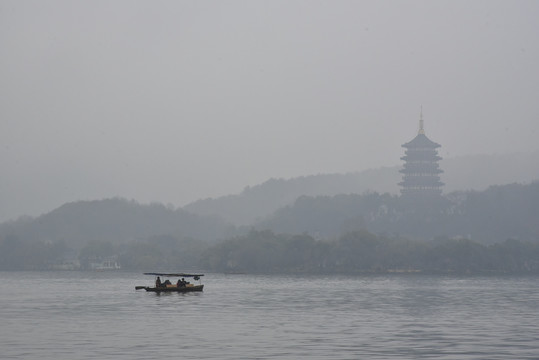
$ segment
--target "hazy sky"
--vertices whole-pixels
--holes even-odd
[[[539,149],[539,1],[94,1],[0,1],[0,165],[0,222],[24,214],[36,216],[68,202],[119,196],[143,202],[156,201],[181,206],[196,199],[238,193],[247,185],[253,186],[272,177],[285,178],[321,173],[341,173],[401,164],[402,144],[416,136],[421,105],[423,109],[427,136],[442,145],[440,152],[444,158],[470,154],[527,152]]]

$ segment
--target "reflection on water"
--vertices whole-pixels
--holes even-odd
[[[0,359],[153,359],[171,356],[201,359],[298,359],[347,359],[428,358],[451,359],[535,359],[539,353],[539,322],[537,318],[539,307],[539,279],[531,277],[458,277],[411,275],[379,276],[263,276],[207,274],[203,279],[206,286],[203,293],[173,293],[157,294],[134,290],[135,285],[150,285],[153,279],[140,274],[118,272],[114,273],[52,272],[39,273],[18,272],[0,272]]]

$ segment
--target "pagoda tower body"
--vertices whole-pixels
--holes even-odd
[[[438,163],[441,158],[436,151],[441,145],[432,141],[425,135],[422,112],[421,110],[419,129],[417,136],[412,140],[402,145],[405,149],[405,155],[400,159],[405,161],[403,168],[399,171],[403,174],[402,181],[400,183],[402,196],[412,198],[420,198],[424,199],[440,197],[442,192],[441,188],[444,184],[440,180],[440,175],[443,171],[440,168]]]

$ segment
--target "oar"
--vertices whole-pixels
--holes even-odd
[[[135,290],[145,289],[147,287],[145,286],[137,286],[136,285]]]

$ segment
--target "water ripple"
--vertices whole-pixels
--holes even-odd
[[[205,292],[180,294],[157,294],[135,291],[133,287],[149,281],[139,274],[62,272],[56,273],[0,273],[0,359],[154,359],[172,356],[201,359],[362,359],[535,359],[539,353],[539,322],[536,315],[539,309],[539,279],[531,277],[460,277],[408,275],[384,276],[285,276],[263,276],[207,274]]]

